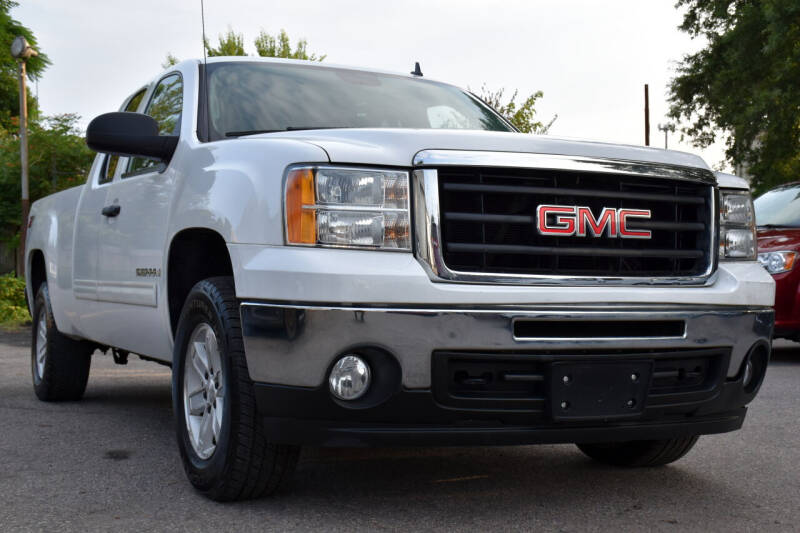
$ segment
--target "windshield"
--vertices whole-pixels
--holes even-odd
[[[795,184],[777,188],[767,192],[754,201],[757,226],[767,226],[800,227],[800,184]]]
[[[494,111],[474,97],[453,86],[409,77],[319,66],[250,62],[221,62],[208,64],[210,139],[217,139],[251,133],[324,128],[392,128],[459,129],[502,131],[513,131]]]

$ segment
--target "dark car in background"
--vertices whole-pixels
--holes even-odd
[[[800,181],[780,186],[769,191],[757,198],[754,203],[757,227],[758,259],[776,281],[775,320],[774,336],[800,341],[800,267],[797,263],[800,252]]]

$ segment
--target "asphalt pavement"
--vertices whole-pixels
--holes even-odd
[[[289,492],[273,497],[244,503],[216,504],[196,494],[184,476],[174,438],[170,400],[170,369],[133,358],[127,366],[116,366],[111,359],[96,352],[85,397],[82,402],[53,404],[39,402],[31,389],[29,331],[0,335],[0,531],[247,531],[458,530],[481,531],[532,530],[583,531],[800,531],[800,344],[778,343],[761,393],[753,403],[742,431],[703,438],[688,456],[671,466],[653,469],[622,470],[593,463],[571,445],[451,448],[305,449]]]

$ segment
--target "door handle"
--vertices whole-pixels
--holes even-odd
[[[117,204],[104,207],[101,211],[102,215],[109,217],[115,217],[119,215],[121,210],[121,206]]]

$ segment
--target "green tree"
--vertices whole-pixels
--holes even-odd
[[[206,52],[209,57],[218,56],[245,56],[247,55],[244,49],[244,41],[243,34],[237,34],[229,27],[226,33],[219,35],[217,48],[211,47],[207,41],[205,42]]]
[[[302,39],[298,40],[293,51],[292,49],[289,37],[286,31],[282,29],[277,36],[268,35],[263,29],[259,34],[255,40],[255,46],[258,55],[262,57],[272,57],[316,61],[324,61],[325,55],[318,56],[314,54],[309,55],[307,51],[307,39]]]
[[[756,191],[800,178],[800,2],[795,0],[679,0],[676,7],[687,8],[680,29],[694,38],[703,39],[707,44],[700,51],[684,56],[670,85],[670,117],[686,122],[682,130],[696,146],[706,147],[720,137],[726,142],[726,159],[734,165],[744,165],[752,176]]]
[[[30,195],[32,202],[44,196],[84,183],[95,155],[85,144],[84,136],[77,126],[78,116],[74,114],[64,114],[32,121],[29,126],[29,163]],[[0,241],[9,242],[16,247],[21,214],[20,197],[20,179],[19,136],[0,130]]]
[[[38,49],[39,55],[28,59],[26,67],[29,79],[37,80],[50,63],[48,57],[37,48],[37,40],[31,30],[12,18],[10,14],[11,8],[18,6],[17,2],[10,0],[0,0],[0,128],[8,130],[17,128],[16,121],[12,121],[12,117],[19,117],[18,65],[16,60],[11,56],[10,47],[13,40],[20,35],[24,36],[31,46]],[[29,93],[28,104],[30,116],[35,117],[38,109],[35,99]]]
[[[278,35],[274,36],[269,34],[262,29],[254,41],[257,56],[296,59],[314,61],[323,61],[326,55],[309,54],[307,50],[308,43],[306,39],[299,39],[293,49],[288,34],[283,28]],[[220,56],[247,56],[244,46],[244,35],[229,28],[226,33],[218,36],[217,46],[212,47],[206,39],[205,43],[206,52],[209,57]],[[169,52],[161,66],[166,69],[180,61]]]
[[[557,118],[557,114],[546,124],[536,119],[536,101],[544,96],[542,91],[535,92],[519,103],[517,102],[518,90],[516,90],[508,100],[504,99],[505,89],[493,91],[487,88],[485,83],[477,95],[513,124],[519,131],[524,133],[547,134],[550,128]]]

